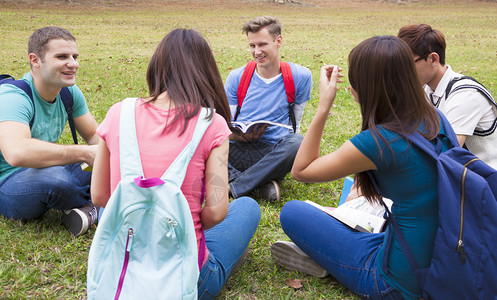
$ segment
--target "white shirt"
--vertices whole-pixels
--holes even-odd
[[[434,91],[427,85],[425,85],[425,91],[429,98],[431,97],[432,104],[439,108],[445,115],[453,128],[456,134],[467,136],[465,143],[469,150],[492,167],[497,169],[497,134],[495,131],[487,136],[481,136],[473,135],[475,130],[483,131],[492,127],[497,117],[497,110],[484,95],[475,89],[468,88],[459,90],[452,93],[445,100],[445,91],[449,83],[453,78],[463,76],[455,72],[447,64],[447,70]],[[452,90],[458,86],[473,81],[469,80],[460,80],[453,85]]]

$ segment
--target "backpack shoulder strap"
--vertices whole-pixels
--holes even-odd
[[[148,181],[148,179],[143,179],[144,174],[138,145],[135,118],[135,108],[136,98],[127,98],[123,100],[120,117],[119,138],[120,163],[121,179],[128,178],[135,178],[135,182],[140,186],[145,186],[150,184],[150,186],[157,185],[157,180]],[[164,182],[166,180],[175,182],[178,186],[182,185],[188,164],[202,138],[205,131],[209,126],[212,120],[211,114],[214,112],[210,109],[202,108],[191,140],[165,172],[161,178]]]
[[[296,132],[296,120],[294,112],[295,90],[295,86],[291,69],[290,65],[286,62],[280,61],[280,66],[282,73],[283,80],[289,106],[289,114],[292,124],[294,132]],[[256,61],[250,61],[246,66],[243,72],[238,88],[237,93],[237,97],[238,103],[234,118],[235,122],[239,114],[245,97],[252,78],[254,72],[256,67]]]
[[[35,108],[32,91],[30,86],[28,83],[21,79],[20,80],[16,80],[10,75],[6,74],[2,74],[1,76],[0,74],[0,84],[10,84],[15,86],[25,92],[28,96],[30,100],[33,105],[33,109],[35,112]],[[34,113],[33,111],[33,115],[29,123],[29,127],[31,128],[33,124],[34,120]]]
[[[282,75],[286,92],[288,103],[293,103],[295,100],[295,87],[292,73],[290,65],[286,62],[281,61],[280,63],[280,67],[282,72]]]
[[[65,109],[68,116],[68,120],[70,127],[74,143],[78,144],[76,132],[72,114],[73,98],[70,92],[67,87],[63,87],[60,93],[63,104]],[[9,84],[13,85],[22,90],[27,94],[33,105],[33,109],[35,110],[35,107],[33,98],[33,94],[31,88],[29,84],[23,80],[15,80],[11,75],[5,74],[0,74],[0,84]],[[30,121],[29,126],[31,128],[33,124],[35,115],[34,112]]]
[[[238,116],[249,86],[254,72],[256,67],[256,63],[255,61],[251,61],[249,62],[248,62],[242,74],[238,88],[237,93],[237,98],[238,102],[237,109],[234,118],[235,122]]]
[[[441,141],[438,137],[434,139],[435,145],[432,144],[427,140],[418,132],[411,133],[406,138],[419,148],[428,154],[436,160],[437,160],[439,155],[442,151],[442,146]],[[447,137],[450,142],[452,147],[458,147],[459,145],[456,135],[452,127],[446,118],[441,111],[435,108],[439,116],[441,124],[443,127],[445,132],[442,136]]]
[[[494,113],[497,113],[497,104],[493,97],[483,84],[480,83],[475,79],[469,76],[463,76],[457,77],[452,79],[447,86],[445,93],[445,99],[447,99],[450,94],[459,90],[464,89],[474,89],[481,93],[490,103],[492,106]],[[478,136],[487,136],[493,133],[497,128],[497,117],[493,122],[492,126],[489,128],[484,130],[474,129],[473,135]],[[452,89],[453,85],[457,82],[461,80],[466,80],[471,80],[459,85]]]
[[[388,273],[389,270],[388,265],[388,259],[394,233],[397,238],[400,247],[417,281],[420,288],[422,288],[424,284],[424,280],[422,275],[417,271],[421,269],[413,253],[398,224],[395,219],[395,217],[383,200],[383,198],[375,177],[371,170],[367,172],[375,189],[380,195],[379,201],[385,210],[384,217],[387,221],[387,225],[390,229],[387,239],[385,243],[383,256],[382,260],[382,264],[383,272]]]
[[[497,108],[497,104],[490,93],[489,92],[484,85],[479,82],[474,78],[469,76],[460,76],[462,77],[458,77],[454,78],[449,82],[445,91],[445,100],[452,93],[462,89],[470,88],[475,89],[484,95],[490,102],[493,105]],[[473,81],[475,83],[468,83],[459,85],[453,89],[452,88],[456,82],[457,82],[461,80],[466,80],[464,79]]]
[[[176,158],[166,171],[161,178],[162,180],[167,181],[165,180],[176,182],[180,187],[183,181],[186,174],[187,169],[188,165],[200,142],[205,132],[210,125],[213,118],[212,114],[215,112],[211,109],[203,108],[200,111],[193,135],[190,141],[187,145],[182,151]]]
[[[291,66],[286,62],[281,61],[280,66],[284,83],[286,93],[288,102],[289,104],[289,114],[291,122],[293,127],[294,133],[296,132],[296,120],[294,111],[295,91],[295,86],[291,69]]]
[[[381,191],[372,172],[368,171],[368,174],[376,191],[380,194],[380,203],[384,206],[385,210],[384,218],[387,219],[387,223],[391,230],[386,242],[382,264],[384,272],[388,272],[387,262],[393,236],[393,233],[397,237],[399,244],[413,273],[417,280],[419,286],[422,288],[424,284],[424,275],[417,271],[421,269],[413,253],[398,224],[395,219],[395,217],[381,198]],[[437,160],[442,150],[441,140],[437,137],[435,140],[435,146],[428,141],[418,132],[413,133],[408,135],[406,138],[423,151],[428,154],[436,160]],[[435,108],[436,109],[444,128],[446,137],[450,140],[452,146],[459,146],[456,135],[445,116],[441,112],[441,111]]]
[[[60,92],[61,99],[64,105],[64,107],[66,111],[71,132],[74,144],[78,144],[77,136],[75,128],[75,126],[72,114],[72,109],[74,101],[72,95],[67,87],[63,87]]]
[[[120,116],[119,129],[119,141],[120,163],[121,180],[125,178],[143,176],[143,171],[138,146],[135,119],[135,105],[137,98],[127,98],[123,100]]]

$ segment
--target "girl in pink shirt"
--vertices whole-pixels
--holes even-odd
[[[147,80],[150,96],[137,99],[135,109],[136,128],[140,154],[145,178],[160,177],[189,142],[192,137],[201,107],[212,108],[216,111],[211,113],[212,122],[202,138],[189,164],[181,189],[189,204],[195,228],[199,253],[205,253],[198,285],[199,298],[207,299],[215,297],[223,286],[234,265],[242,255],[256,230],[260,217],[259,205],[253,199],[246,197],[240,198],[228,203],[228,176],[227,167],[230,131],[228,125],[230,118],[230,112],[222,81],[210,47],[200,34],[193,30],[175,29],[168,34],[158,46],[149,64],[147,72]],[[120,179],[119,144],[119,124],[122,101],[111,107],[97,131],[101,139],[93,169],[91,190],[92,200],[95,205],[105,207],[110,196],[116,187]],[[205,234],[205,245],[200,242]]]

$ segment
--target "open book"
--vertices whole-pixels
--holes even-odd
[[[283,127],[288,129],[292,129],[293,128],[289,125],[281,123],[274,122],[266,120],[259,120],[255,121],[251,121],[245,122],[236,121],[231,123],[231,129],[234,130],[238,131],[242,133],[247,133],[251,131],[256,127],[262,125],[267,124],[270,126],[278,126]]]
[[[363,232],[367,232],[378,233],[384,231],[384,226],[386,221],[383,217],[385,209],[381,204],[371,204],[363,197],[360,197],[346,202],[336,208],[330,208],[322,206],[309,200],[305,201],[307,203],[314,206],[338,220],[353,229]],[[392,201],[384,197],[383,200],[387,206],[391,209]]]

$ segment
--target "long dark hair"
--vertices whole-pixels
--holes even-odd
[[[201,107],[215,108],[218,113],[229,123],[231,118],[229,106],[221,77],[212,52],[206,40],[197,31],[184,29],[174,29],[163,38],[152,57],[147,70],[147,80],[151,101],[156,100],[160,94],[167,91],[169,98],[175,105],[176,109],[179,113],[175,116],[170,125],[174,123],[183,117],[185,121],[182,132],[186,129],[189,120],[197,114]]]
[[[386,140],[377,129],[378,125],[404,136],[414,132],[424,123],[424,129],[421,133],[426,139],[430,140],[437,136],[440,129],[440,124],[437,112],[427,100],[417,75],[412,53],[408,45],[399,38],[392,36],[376,36],[363,41],[352,50],[349,55],[349,70],[348,75],[351,86],[357,93],[362,116],[362,130],[370,130],[377,145],[379,146],[378,139]],[[371,181],[366,172],[356,173],[356,180],[364,195],[369,201],[373,201],[379,196],[372,185]]]

